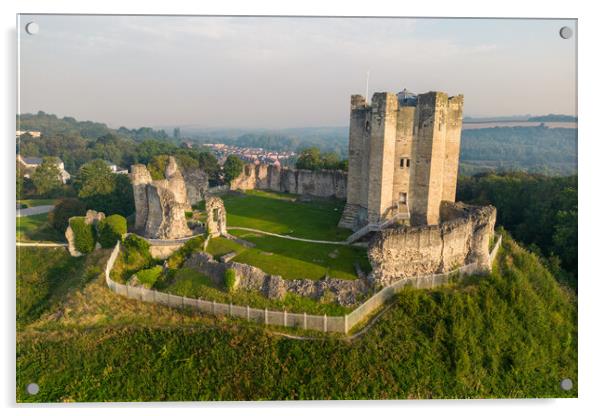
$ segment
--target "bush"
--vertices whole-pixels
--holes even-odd
[[[198,251],[202,251],[204,242],[205,240],[203,236],[199,236],[189,240],[181,247],[171,255],[167,261],[168,267],[171,269],[176,269],[180,268],[186,259],[193,253]]]
[[[69,222],[74,235],[74,244],[76,249],[81,253],[86,254],[91,252],[94,250],[96,241],[95,236],[95,231],[93,225],[85,223],[85,217],[73,217]]]
[[[152,288],[155,283],[162,273],[163,269],[161,266],[158,265],[151,268],[142,270],[136,273],[138,280],[144,287],[148,288]]]
[[[86,212],[86,207],[83,201],[73,198],[68,198],[60,201],[48,215],[49,222],[53,228],[62,233],[65,232],[69,224],[69,218],[79,216],[83,216]]]
[[[114,246],[117,242],[121,240],[122,236],[127,233],[127,221],[123,216],[115,214],[107,217],[98,224],[98,240],[103,248],[109,248]]]
[[[233,293],[235,289],[236,283],[236,274],[234,270],[232,269],[227,269],[225,272],[224,278],[224,282],[226,290],[230,293]]]

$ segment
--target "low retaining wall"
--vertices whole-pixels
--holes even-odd
[[[389,286],[382,289],[349,314],[344,316],[312,315],[269,310],[229,304],[225,304],[179,296],[139,287],[132,287],[113,281],[110,277],[110,273],[119,254],[120,246],[119,241],[110,256],[105,269],[105,277],[107,285],[112,291],[127,298],[179,308],[193,308],[209,314],[232,316],[269,325],[276,325],[328,332],[348,333],[349,330],[366,319],[405,286],[413,286],[417,288],[432,288],[449,283],[451,276],[457,273],[464,274],[474,273],[478,265],[470,264],[448,273],[402,279]],[[498,252],[502,239],[501,234],[490,254],[491,263]]]

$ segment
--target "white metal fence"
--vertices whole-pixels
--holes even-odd
[[[329,332],[347,333],[352,328],[367,318],[404,287],[411,286],[418,288],[432,288],[449,283],[451,276],[458,274],[471,274],[476,268],[477,264],[470,264],[450,272],[439,274],[402,279],[382,289],[367,300],[349,314],[342,316],[314,315],[303,313],[292,313],[285,311],[277,311],[249,307],[191,298],[165,293],[141,287],[134,287],[115,282],[110,277],[110,273],[119,254],[120,246],[119,241],[110,256],[106,266],[105,273],[106,283],[111,290],[120,295],[145,302],[161,304],[175,308],[193,308],[208,314],[236,317],[269,325],[275,325]],[[494,259],[501,243],[501,234],[490,254],[490,262]]]

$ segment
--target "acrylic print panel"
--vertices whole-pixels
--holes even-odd
[[[16,140],[17,178],[17,402],[36,402],[504,398],[577,397],[577,154],[576,69],[577,24],[576,20],[150,16],[22,15],[18,16],[19,86]]]

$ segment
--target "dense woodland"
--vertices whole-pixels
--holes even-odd
[[[478,204],[493,204],[497,209],[497,224],[502,226],[532,251],[546,257],[548,265],[560,279],[576,287],[578,269],[577,240],[578,208],[578,185],[577,176],[557,177],[519,173],[508,173],[504,174],[486,174],[460,178],[458,183],[457,200]]]

